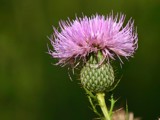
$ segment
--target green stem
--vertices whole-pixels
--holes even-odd
[[[110,111],[109,109],[109,115],[112,116],[113,109],[115,104],[117,101],[116,99],[115,101],[112,94],[110,101],[111,103]]]
[[[93,110],[100,118],[101,116],[100,112],[99,114],[95,106],[92,101],[91,97],[89,95],[88,98]]]
[[[105,120],[111,120],[110,115],[109,117],[109,113],[105,102],[105,93],[97,93],[97,95],[96,93],[99,105],[100,106],[105,118]]]

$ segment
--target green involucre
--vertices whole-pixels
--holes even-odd
[[[115,77],[114,76],[114,72],[112,66],[107,62],[103,62],[102,64],[98,64],[102,61],[102,57],[100,58],[99,56],[98,58],[94,56],[91,56],[85,65],[82,69],[80,73],[80,77],[82,85],[87,89],[90,91],[95,93],[100,92],[108,91],[112,89],[112,86],[114,82]]]

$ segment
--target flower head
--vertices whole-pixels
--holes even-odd
[[[133,55],[135,51],[137,48],[137,42],[138,40],[136,31],[134,29],[134,22],[130,19],[127,24],[123,27],[124,21],[126,16],[122,14],[120,15],[117,14],[115,17],[111,13],[110,15],[106,17],[102,15],[97,14],[90,17],[85,16],[82,18],[77,18],[74,20],[62,21],[59,23],[60,27],[60,33],[57,28],[53,28],[54,30],[53,36],[50,40],[54,50],[49,50],[49,54],[54,58],[58,58],[59,60],[58,64],[60,64],[64,65],[70,63],[68,64],[73,64],[77,62],[77,59],[86,60],[86,57],[91,53],[96,53],[99,51],[101,51],[104,58],[108,59],[114,59],[117,55],[119,58],[123,56],[127,58]]]
[[[112,120],[126,120],[126,117],[129,118],[127,120],[142,120],[139,118],[135,118],[133,113],[132,112],[126,113],[127,112],[122,109],[119,110],[115,111],[112,116]]]

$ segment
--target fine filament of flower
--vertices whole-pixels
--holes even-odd
[[[115,59],[116,55],[120,58],[122,56],[126,58],[133,56],[134,53],[137,48],[137,42],[138,40],[136,31],[134,29],[134,22],[130,19],[127,24],[123,27],[124,22],[125,18],[125,15],[121,14],[120,16],[116,15],[114,19],[113,13],[110,15],[106,17],[105,16],[96,14],[90,17],[85,16],[82,18],[77,18],[74,20],[62,21],[58,24],[60,24],[60,33],[55,27],[54,30],[53,36],[54,37],[50,38],[52,46],[53,46],[54,50],[49,49],[49,54],[54,58],[58,58],[59,60],[58,64],[64,64],[62,65],[77,63],[76,58],[80,58],[82,61],[86,61],[86,57],[91,53],[97,53],[100,49],[102,52],[104,57],[109,60],[110,59]]]

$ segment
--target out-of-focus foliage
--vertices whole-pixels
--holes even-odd
[[[58,26],[58,21],[62,19],[66,21],[67,17],[72,19],[76,16],[82,16],[82,13],[88,16],[97,13],[106,15],[113,10],[114,13],[121,12],[127,15],[127,21],[131,16],[135,21],[137,28],[139,39],[139,47],[135,57],[130,59],[129,61],[125,61],[125,63],[120,71],[123,71],[123,76],[121,82],[114,92],[115,96],[120,97],[118,107],[125,106],[125,101],[127,98],[129,110],[134,112],[135,116],[140,116],[146,120],[152,120],[157,119],[160,114],[160,97],[159,93],[160,89],[160,79],[159,75],[160,63],[160,29],[160,0],[106,0],[20,0],[0,0],[0,120],[63,120],[88,120],[95,117],[91,110],[88,108],[89,104],[84,92],[79,84],[78,77],[73,77],[74,81],[72,83],[68,76],[67,69],[52,65],[55,61],[47,54],[47,45],[51,42],[46,38],[52,34],[52,25]]]

